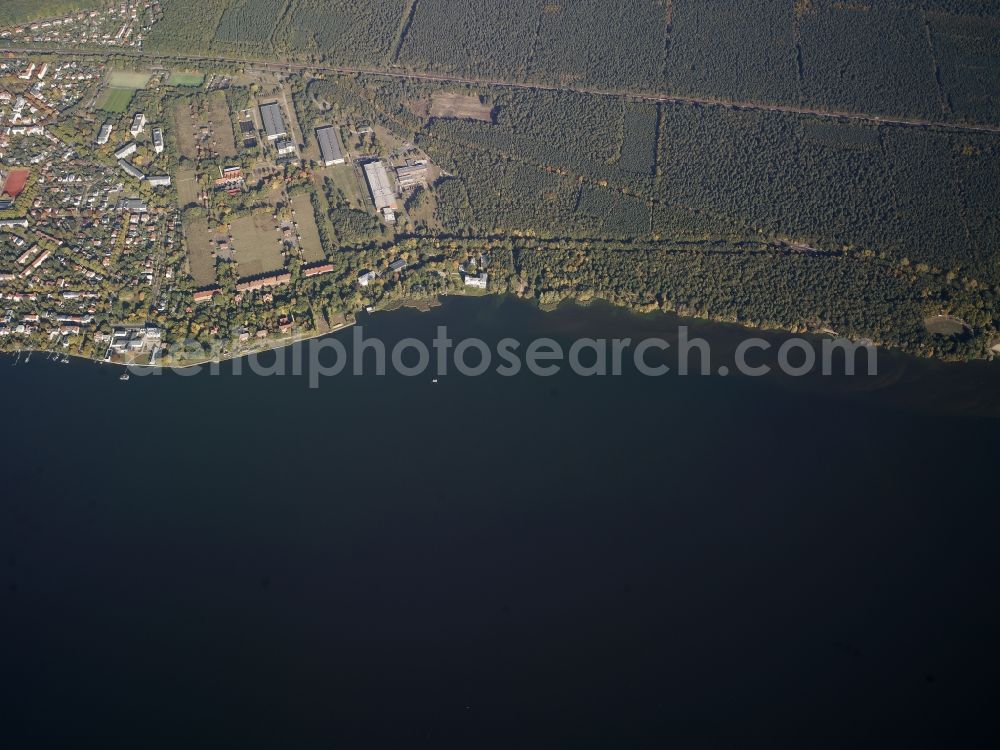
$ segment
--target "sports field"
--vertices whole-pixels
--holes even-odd
[[[16,199],[24,189],[30,176],[30,170],[26,169],[15,169],[10,172],[3,184],[0,194]]]
[[[100,96],[97,104],[98,108],[111,113],[123,113],[127,111],[130,104],[135,93],[135,89],[129,88],[108,87]]]
[[[109,86],[115,88],[143,89],[150,80],[150,74],[146,73],[130,71],[116,71],[110,72],[108,80]]]
[[[205,78],[203,74],[191,72],[179,71],[172,71],[168,82],[172,85],[186,87],[199,87],[203,85]]]

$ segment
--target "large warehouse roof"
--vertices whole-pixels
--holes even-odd
[[[395,197],[385,166],[381,160],[365,164],[365,172],[377,210],[382,210],[386,208],[395,210],[396,206]]]
[[[260,105],[260,110],[263,126],[267,134],[268,138],[272,140],[287,135],[286,128],[283,118],[280,105],[276,102]]]
[[[343,163],[344,159],[343,154],[336,133],[336,129],[331,126],[325,126],[315,130],[320,149],[322,158],[326,166]]]

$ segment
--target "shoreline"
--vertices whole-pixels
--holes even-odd
[[[125,370],[155,367],[181,370],[233,361],[267,352],[283,349],[345,330],[358,324],[356,317],[354,322],[343,322],[324,331],[310,331],[283,338],[268,340],[264,346],[227,354],[220,357],[207,357],[191,362],[160,360],[155,365],[109,361],[102,358],[57,349],[27,348],[1,351],[6,354],[57,354],[61,356],[124,368]],[[649,319],[658,315],[671,315],[679,320],[703,324],[728,326],[751,332],[782,334],[790,336],[813,336],[819,338],[839,338],[837,333],[829,329],[813,330],[805,324],[783,327],[750,326],[726,319],[685,315],[673,310],[661,309],[645,313],[595,296],[580,301],[570,297],[555,303],[544,304],[510,292],[476,295],[476,297],[510,297],[533,305],[546,314],[557,311],[567,305],[586,308],[599,301],[623,313]],[[865,337],[842,337],[856,344],[868,342],[877,349],[923,361],[951,364],[969,364],[977,362],[993,362],[997,357],[989,355],[977,358],[951,359],[888,345],[883,342]],[[369,314],[410,309],[426,313],[441,306],[446,298],[467,298],[468,294],[438,295],[432,299],[396,300],[384,307],[377,308]]]

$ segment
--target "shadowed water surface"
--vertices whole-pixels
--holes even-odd
[[[869,721],[892,727],[888,737],[928,741],[938,720],[971,732],[991,707],[1000,660],[994,604],[1000,563],[996,493],[1000,368],[990,364],[948,365],[883,354],[877,378],[700,377],[534,378],[336,377],[310,391],[306,377],[136,377],[122,384],[115,369],[94,364],[2,361],[4,478],[0,514],[0,656],[6,692],[2,729],[19,748],[103,743],[103,747],[374,747],[389,740],[410,745],[523,746],[740,746],[752,741],[813,746],[872,738]],[[603,305],[544,313],[512,299],[452,299],[429,312],[402,310],[365,319],[365,334],[393,342],[412,335],[429,343],[440,324],[457,338],[676,337],[676,318],[635,316]],[[723,361],[747,332],[732,327],[690,323]]]

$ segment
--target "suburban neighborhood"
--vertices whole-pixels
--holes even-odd
[[[356,314],[406,292],[407,275],[420,265],[419,254],[399,258],[397,242],[428,222],[427,190],[443,173],[422,150],[356,114],[303,99],[302,80],[276,73],[249,71],[221,76],[197,69],[121,68],[75,56],[44,55],[0,60],[0,346],[6,349],[48,348],[105,361],[136,363],[169,356],[172,341],[200,339],[214,356],[226,356],[292,335],[316,335],[350,323]],[[111,15],[76,14],[55,22],[2,30],[0,36],[50,42],[68,33],[100,34],[106,43],[141,45],[144,24],[155,4],[131,3]],[[441,291],[486,290],[488,276],[436,261],[422,264]],[[157,331],[155,347],[148,336],[136,331]],[[220,354],[214,340],[229,337]]]

